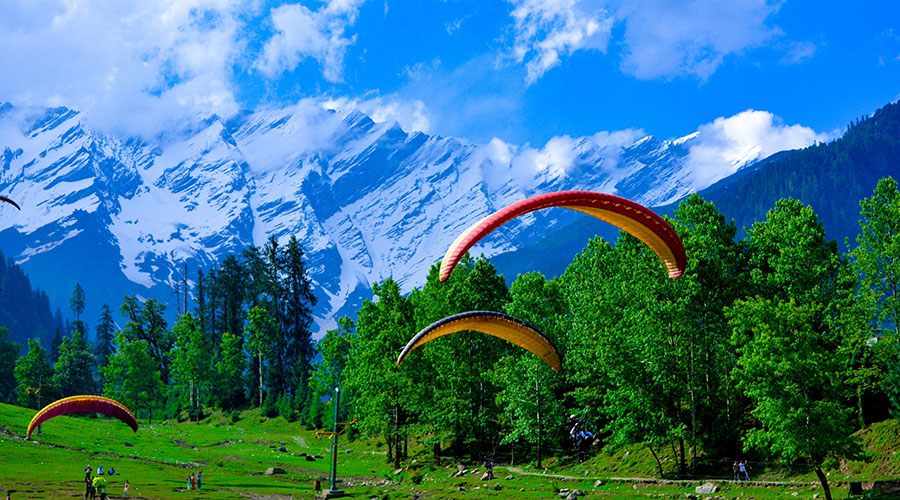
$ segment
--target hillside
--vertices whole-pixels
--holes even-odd
[[[700,192],[703,197],[714,202],[721,212],[734,219],[738,228],[749,227],[754,221],[762,220],[778,199],[792,197],[812,206],[819,216],[830,236],[843,245],[845,238],[849,238],[852,246],[859,231],[859,200],[871,196],[879,179],[887,176],[900,177],[900,101],[885,106],[873,114],[850,125],[844,135],[835,141],[777,155],[719,182]]]
[[[826,229],[828,236],[837,240],[843,250],[846,238],[853,248],[859,229],[859,201],[872,195],[879,179],[888,176],[900,179],[900,102],[895,102],[852,124],[843,136],[827,144],[820,144],[799,150],[780,152],[745,168],[699,192],[704,199],[712,201],[727,218],[733,218],[739,231],[738,237],[742,237],[744,229],[763,219],[779,198],[795,198],[813,207]],[[491,260],[510,282],[518,274],[538,269],[548,276],[559,276],[576,253],[582,250],[590,238],[598,235],[613,242],[619,236],[616,228],[589,217],[583,217],[555,230],[536,242],[521,249],[496,255]],[[657,213],[671,215],[678,206],[679,201],[654,209]]]
[[[34,338],[39,339],[44,347],[49,350],[57,328],[63,329],[61,317],[54,317],[49,299],[45,292],[33,289],[29,277],[20,266],[0,252],[0,327],[7,327],[11,334],[5,339],[26,346],[28,340]]]
[[[60,417],[43,425],[43,434],[35,434],[30,442],[21,438],[34,410],[0,404],[0,452],[6,458],[0,469],[0,490],[14,491],[12,498],[71,498],[81,493],[84,466],[115,468],[118,475],[108,478],[108,491],[117,498],[126,479],[131,483],[131,497],[184,499],[185,478],[191,473],[203,472],[203,491],[189,493],[192,498],[313,498],[313,479],[326,482],[331,459],[328,441],[315,439],[315,433],[280,419],[260,419],[257,411],[246,411],[236,418],[215,415],[198,424],[169,421],[142,424],[136,434],[117,421],[80,417]],[[608,500],[631,498],[681,498],[709,478],[722,487],[721,498],[773,499],[799,493],[805,496],[818,492],[812,474],[795,468],[792,473],[779,467],[756,464],[754,475],[760,482],[736,486],[718,475],[690,481],[657,481],[652,478],[656,466],[646,449],[636,448],[599,453],[581,465],[568,460],[545,462],[545,469],[536,469],[529,463],[510,464],[500,459],[495,470],[500,490],[487,489],[490,484],[479,480],[479,464],[465,464],[472,472],[464,477],[448,477],[462,462],[452,461],[436,466],[423,446],[411,441],[412,459],[396,472],[384,460],[383,443],[345,440],[340,440],[339,484],[358,498],[410,498],[510,498],[533,499],[555,496],[559,488],[582,489],[591,496]],[[829,474],[836,495],[846,491],[848,479],[869,482],[900,477],[900,421],[881,422],[860,433],[870,457],[869,463],[849,461]],[[286,473],[272,476],[263,474],[269,467],[281,467]]]

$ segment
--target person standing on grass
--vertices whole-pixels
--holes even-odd
[[[196,486],[198,490],[201,489],[202,473],[202,471],[199,471],[197,475]]]
[[[191,478],[189,474],[186,479],[186,488],[187,490],[191,490]]]
[[[749,471],[751,467],[749,465],[745,459],[740,465],[740,468],[744,478],[744,480],[749,481],[750,481]]]
[[[129,491],[130,485],[127,479],[124,484],[124,495],[125,497],[129,497]]]
[[[190,489],[196,489],[195,486],[195,475],[192,473],[190,476]]]

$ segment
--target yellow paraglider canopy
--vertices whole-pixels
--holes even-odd
[[[561,358],[555,347],[545,335],[532,325],[502,313],[487,311],[469,311],[444,318],[433,323],[416,334],[403,349],[397,360],[398,367],[408,354],[420,346],[437,338],[447,335],[467,330],[476,331],[503,339],[521,347],[537,355],[555,371],[561,371]]]

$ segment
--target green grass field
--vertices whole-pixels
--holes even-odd
[[[315,439],[315,433],[279,418],[261,420],[257,411],[246,411],[236,423],[216,414],[200,423],[144,422],[136,434],[120,422],[101,418],[59,417],[44,424],[41,434],[33,434],[30,442],[23,437],[34,410],[0,404],[0,492],[12,491],[12,499],[71,499],[83,496],[83,467],[115,468],[117,475],[108,478],[107,491],[112,498],[122,498],[125,479],[131,483],[131,497],[159,499],[264,499],[314,499],[313,481],[318,478],[326,488],[331,456],[329,441]],[[413,446],[413,456],[398,473],[387,462],[382,446],[370,440],[342,441],[339,456],[340,487],[356,498],[531,499],[559,498],[559,489],[583,490],[589,498],[612,500],[635,498],[684,500],[702,481],[649,482],[613,478],[652,478],[657,468],[647,452],[639,448],[600,453],[581,464],[565,458],[544,460],[545,469],[537,470],[528,464],[495,468],[496,480],[480,482],[481,468],[473,466],[474,474],[450,478],[458,463],[436,466],[423,448]],[[828,472],[835,498],[847,497],[847,481],[869,481],[900,478],[900,426],[896,420],[874,425],[862,435],[869,451],[869,461],[850,461]],[[759,499],[824,498],[811,470],[787,476],[782,468],[754,469],[754,479],[781,483],[767,486],[761,484],[739,485],[713,477],[721,490],[712,496],[722,499]],[[203,471],[203,490],[185,491],[187,475]],[[281,467],[286,474],[265,475],[266,468]],[[891,496],[868,492],[868,498],[886,499]],[[322,456],[311,462],[300,453]]]

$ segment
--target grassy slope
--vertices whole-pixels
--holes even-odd
[[[130,480],[132,497],[168,499],[173,498],[313,498],[312,479],[326,477],[330,467],[330,448],[327,440],[315,440],[314,433],[280,419],[261,420],[255,411],[244,412],[243,419],[232,425],[216,415],[200,425],[188,423],[144,423],[136,434],[119,422],[103,419],[59,417],[45,424],[41,435],[32,435],[33,441],[21,439],[34,410],[0,404],[0,491],[14,490],[13,498],[76,498],[83,492],[82,471],[86,465],[116,468],[118,474],[109,480],[108,492],[114,497],[121,497],[123,481]],[[646,449],[635,449],[600,453],[587,462],[578,465],[567,458],[545,460],[545,470],[536,470],[526,465],[513,473],[514,479],[505,479],[510,470],[498,466],[495,471],[499,478],[489,484],[479,481],[481,470],[464,478],[448,478],[456,466],[436,467],[431,463],[429,453],[413,445],[415,462],[406,470],[396,475],[375,443],[357,441],[341,446],[339,475],[347,479],[346,488],[357,498],[410,498],[413,493],[425,498],[496,498],[538,499],[551,497],[558,488],[583,489],[595,497],[611,500],[640,497],[683,498],[699,483],[650,484],[610,481],[595,489],[595,477],[654,477],[656,466]],[[873,458],[868,462],[848,462],[839,470],[830,471],[831,481],[870,480],[900,477],[900,422],[890,421],[874,425],[861,434]],[[764,488],[723,484],[723,498],[782,498],[793,493],[804,499],[821,492],[817,486],[797,484]],[[204,488],[201,492],[174,491],[184,488],[186,475],[203,470]],[[755,478],[785,480],[782,469],[755,470]],[[790,481],[809,482],[816,480],[811,472],[797,471]],[[282,467],[288,474],[268,476],[262,474],[268,467]],[[321,455],[326,458],[310,462],[298,453]],[[847,486],[839,486],[835,497],[845,496]],[[499,483],[503,489],[497,492],[487,487]],[[276,451],[282,444],[289,452]]]

